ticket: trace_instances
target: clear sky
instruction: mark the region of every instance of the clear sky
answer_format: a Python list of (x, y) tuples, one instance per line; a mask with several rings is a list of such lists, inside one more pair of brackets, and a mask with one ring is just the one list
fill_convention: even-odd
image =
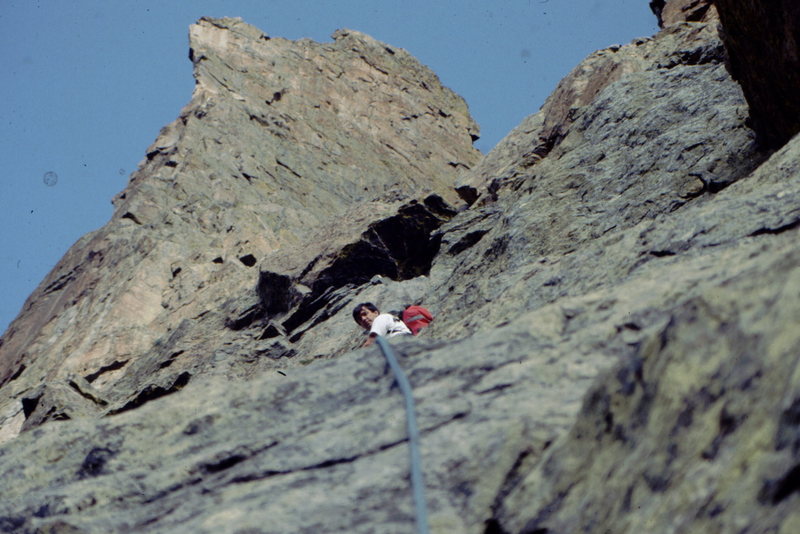
[(526, 116), (537, 111), (559, 80), (592, 51), (656, 33), (658, 24), (646, 0), (163, 0), (0, 0), (0, 50), (4, 75), (0, 88), (0, 162), (2, 169), (0, 187), (0, 332), (4, 331), (41, 280), (79, 237), (106, 224), (112, 213), (111, 198), (122, 189), (161, 127), (174, 120), (191, 96), (193, 81), (188, 53), (188, 26), (202, 16), (238, 16), (272, 36), (294, 39), (306, 37), (325, 42), (338, 27), (359, 30), (389, 44), (406, 49), (438, 74), (443, 83), (465, 98), (482, 132), (476, 146), (485, 153)]

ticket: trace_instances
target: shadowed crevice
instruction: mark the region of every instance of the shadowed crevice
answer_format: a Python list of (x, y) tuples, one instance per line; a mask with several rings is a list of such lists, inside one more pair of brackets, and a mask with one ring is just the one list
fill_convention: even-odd
[(124, 360), (122, 361), (115, 361), (108, 365), (102, 367), (93, 373), (87, 374), (84, 378), (87, 382), (92, 383), (103, 374), (120, 369), (126, 366), (129, 360)]
[(138, 408), (151, 401), (171, 394), (181, 390), (187, 385), (190, 380), (192, 375), (187, 372), (183, 372), (174, 380), (172, 384), (166, 387), (152, 384), (148, 385), (142, 390), (131, 400), (118, 409), (114, 409), (108, 412), (107, 415), (115, 415), (127, 411)]
[[(332, 295), (336, 290), (346, 286), (356, 287), (367, 283), (376, 275), (384, 276), (393, 280), (405, 280), (428, 274), (441, 244), (441, 236), (432, 233), (457, 213), (439, 197), (432, 194), (421, 203), (414, 202), (401, 207), (396, 215), (372, 224), (361, 236), (359, 240), (342, 248), (330, 265), (321, 271), (309, 285), (311, 289), (291, 315), (283, 323), (284, 330), (290, 333), (314, 317), (331, 303)], [(337, 310), (329, 310), (316, 318), (314, 324), (324, 321)], [(296, 341), (300, 336), (296, 334), (292, 339)]]

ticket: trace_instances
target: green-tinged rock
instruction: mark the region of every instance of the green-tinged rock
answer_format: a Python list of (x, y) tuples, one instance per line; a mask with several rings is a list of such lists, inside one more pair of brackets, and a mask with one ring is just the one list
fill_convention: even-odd
[(107, 226), (79, 240), (31, 298), (0, 344), (0, 530), (7, 532), (374, 533), (410, 532), (415, 529), (404, 402), (377, 347), (361, 348), (365, 337), (350, 315), (354, 304), (370, 300), (387, 312), (420, 302), (436, 317), (420, 336), (390, 339), (414, 389), (431, 532), (477, 534), (591, 532), (796, 532), (800, 519), (800, 303), (800, 138), (771, 153), (758, 150), (744, 94), (728, 72), (715, 9), (702, 0), (651, 2), (664, 28), (655, 36), (593, 53), (563, 80), (540, 112), (528, 117), (479, 163), (470, 138), (477, 132), (464, 103), (404, 51), (344, 29), (328, 44), (272, 38), (237, 19), (203, 19), (190, 30), (197, 85), (192, 100), (151, 146)]

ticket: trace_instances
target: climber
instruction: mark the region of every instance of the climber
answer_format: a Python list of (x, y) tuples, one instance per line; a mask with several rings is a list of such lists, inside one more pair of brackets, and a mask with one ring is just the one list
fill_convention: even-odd
[(372, 344), (377, 336), (391, 337), (399, 335), (411, 335), (412, 333), (402, 320), (388, 313), (380, 313), (379, 309), (372, 303), (366, 302), (357, 305), (353, 311), (353, 317), (356, 322), (365, 329), (369, 330), (369, 337), (363, 346), (368, 346)]

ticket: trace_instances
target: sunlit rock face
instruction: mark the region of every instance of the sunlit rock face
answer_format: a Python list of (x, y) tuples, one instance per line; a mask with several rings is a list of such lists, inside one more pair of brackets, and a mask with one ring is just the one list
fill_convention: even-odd
[(660, 27), (663, 27), (682, 22), (709, 22), (718, 18), (713, 0), (650, 0), (650, 6), (657, 18)]
[[(197, 85), (192, 101), (155, 142), (128, 188), (116, 198), (117, 212), (109, 225), (75, 245), (4, 336), (0, 470), (0, 526), (10, 532), (411, 532), (414, 528), (403, 401), (377, 348), (358, 348), (364, 339), (350, 316), (353, 304), (372, 300), (388, 312), (415, 301), (433, 310), (435, 321), (418, 337), (391, 340), (414, 389), (431, 532), (441, 533), (684, 532), (794, 532), (798, 530), (799, 398), (800, 252), (797, 248), (800, 140), (764, 152), (748, 122), (751, 111), (739, 84), (731, 78), (717, 20), (695, 2), (661, 2), (662, 29), (654, 36), (591, 54), (562, 81), (540, 111), (524, 119), (492, 152), (479, 159), (470, 144), (476, 131), (463, 102), (401, 50), (354, 32), (338, 32), (332, 44), (280, 41), (236, 20), (202, 20), (190, 30)], [(365, 99), (385, 110), (370, 114)]]
[[(381, 274), (398, 278), (416, 276), (429, 269), (433, 250), (427, 234), (454, 213), (446, 202), (458, 203), (451, 185), (456, 175), (475, 164), (480, 153), (471, 146), (478, 130), (462, 99), (441, 85), (435, 75), (400, 48), (390, 47), (358, 32), (340, 30), (329, 44), (273, 38), (237, 19), (203, 19), (190, 28), (190, 52), (196, 84), (192, 98), (176, 120), (161, 131), (125, 190), (114, 199), (115, 213), (108, 225), (78, 241), (27, 302), (23, 311), (3, 337), (0, 362), (3, 414), (15, 429), (23, 419), (19, 399), (30, 398), (26, 427), (46, 420), (117, 409), (135, 400), (143, 387), (172, 392), (186, 377), (217, 366), (215, 353), (232, 351), (246, 360), (268, 351), (275, 358), (294, 349), (257, 337), (246, 342), (225, 325), (251, 323), (267, 314), (288, 312), (291, 306), (254, 310), (246, 297), (254, 292), (261, 269), (287, 278), (293, 296), (304, 294), (303, 282), (312, 289), (304, 303), (328, 289), (310, 278), (327, 267), (377, 219), (396, 216), (401, 205), (418, 202), (409, 225), (423, 236), (408, 237), (420, 249), (409, 265), (396, 266), (393, 254), (369, 249), (352, 261), (365, 263), (361, 278)], [(296, 317), (288, 335), (305, 323)], [(390, 229), (380, 233), (383, 239), (397, 233)], [(103, 402), (86, 401), (87, 395)]]

